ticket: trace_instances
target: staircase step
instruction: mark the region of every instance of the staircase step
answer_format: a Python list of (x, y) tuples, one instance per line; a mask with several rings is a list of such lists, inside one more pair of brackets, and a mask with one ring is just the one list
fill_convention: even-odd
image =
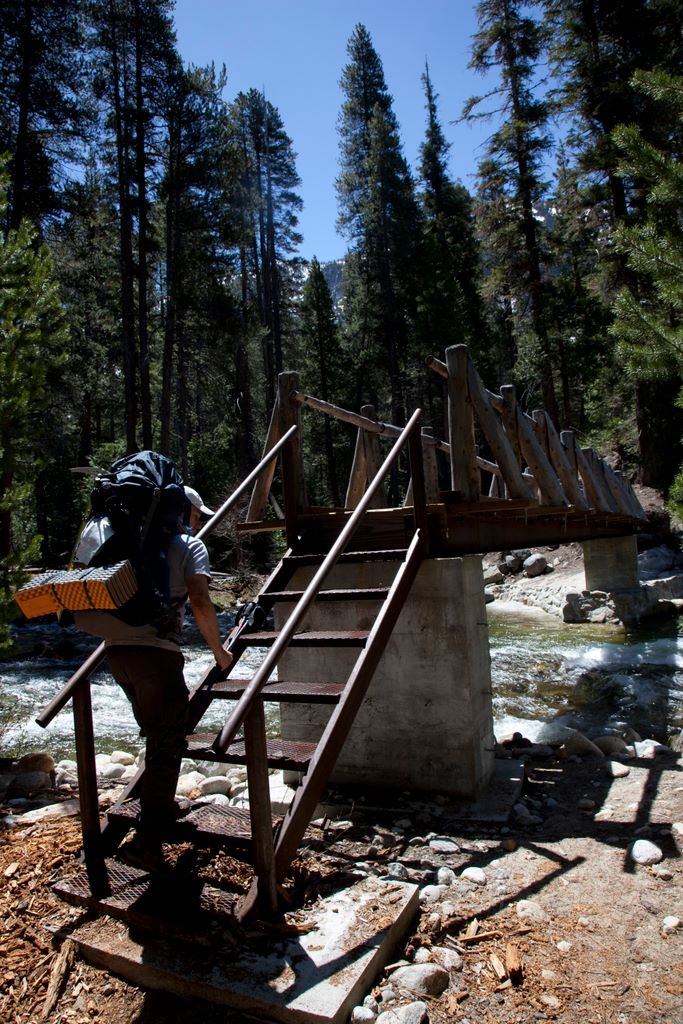
[[(376, 588), (348, 589), (339, 589), (320, 591), (316, 597), (316, 601), (363, 600), (384, 600), (389, 592), (388, 588), (380, 587)], [(290, 601), (298, 601), (303, 595), (304, 591), (288, 591), (272, 592), (268, 591), (262, 596), (275, 602)]]
[[(368, 631), (355, 630), (347, 631), (305, 631), (294, 635), (289, 643), (289, 647), (363, 647), (369, 635)], [(277, 631), (261, 631), (242, 635), (240, 639), (243, 644), (248, 647), (271, 647), (281, 634)]]
[[(262, 700), (281, 703), (319, 703), (328, 704), (337, 702), (345, 687), (345, 683), (329, 682), (279, 681), (264, 685), (262, 692)], [(238, 699), (242, 694), (251, 680), (245, 679), (229, 679), (213, 684), (209, 692), (213, 699)]]
[[(198, 804), (190, 813), (173, 824), (167, 834), (168, 841), (177, 843), (190, 842), (204, 846), (218, 845), (242, 849), (251, 845), (251, 827), (249, 810), (241, 807), (228, 807), (209, 804)], [(109, 819), (135, 825), (139, 819), (140, 805), (139, 800), (135, 799), (113, 807), (108, 812)], [(273, 828), (277, 827), (280, 818), (273, 818)]]
[[(402, 561), (405, 557), (407, 549), (402, 547), (395, 549), (354, 551), (344, 552), (339, 556), (338, 563), (350, 563), (380, 561)], [(326, 556), (326, 552), (321, 554), (311, 553), (287, 556), (283, 559), (283, 563), (294, 566), (320, 565)]]
[[(316, 744), (271, 738), (266, 742), (267, 754), (267, 763), (270, 767), (298, 771), (305, 771), (316, 749)], [(231, 764), (247, 764), (244, 740), (237, 740), (223, 753), (217, 753), (211, 746), (216, 737), (215, 733), (197, 733), (187, 738), (187, 755), (195, 759), (212, 761)]]

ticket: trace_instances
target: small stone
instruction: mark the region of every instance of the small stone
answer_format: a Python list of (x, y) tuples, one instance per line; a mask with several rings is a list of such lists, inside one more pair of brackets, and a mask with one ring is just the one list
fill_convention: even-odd
[(377, 1024), (428, 1024), (429, 1018), (428, 1009), (425, 1003), (419, 1001), (415, 1001), (395, 1008), (392, 1008), (379, 1014), (377, 1018)]
[(193, 792), (198, 789), (200, 783), (204, 781), (204, 775), (197, 771), (193, 771), (180, 775), (176, 788), (176, 795), (188, 797)]
[(578, 809), (583, 810), (594, 810), (596, 805), (594, 800), (589, 798), (580, 798), (577, 802)]
[(630, 773), (630, 768), (618, 761), (610, 760), (607, 766), (607, 771), (611, 778), (620, 778), (627, 777)]
[(120, 764), (126, 766), (135, 764), (135, 758), (130, 752), (116, 750), (111, 753), (110, 758), (112, 763)]
[(542, 994), (540, 997), (540, 1001), (550, 1008), (555, 1009), (560, 1006), (560, 999), (556, 996), (552, 994)]
[(125, 766), (122, 764), (112, 762), (102, 768), (98, 773), (99, 778), (107, 780), (115, 780), (121, 778), (125, 772)]
[(362, 1005), (366, 1008), (371, 1010), (375, 1014), (379, 1011), (379, 1006), (376, 999), (372, 994), (368, 994), (364, 999)]
[(203, 779), (198, 783), (197, 787), (203, 795), (218, 794), (222, 794), (228, 796), (231, 794), (232, 785), (230, 779), (225, 776), (211, 776), (213, 777)]
[(541, 924), (547, 922), (548, 915), (540, 904), (534, 901), (526, 900), (521, 900), (516, 905), (516, 912), (519, 919), (522, 923), (531, 924)]
[(561, 952), (565, 953), (569, 951), (572, 947), (571, 943), (565, 940), (561, 940), (556, 944), (556, 948)]
[(461, 873), (461, 877), (470, 881), (479, 886), (485, 886), (487, 883), (487, 877), (485, 873), (481, 868), (475, 867), (468, 867)]
[(671, 835), (679, 855), (683, 856), (683, 822), (674, 822), (671, 827)]
[(442, 867), (438, 869), (437, 880), (438, 884), (448, 886), (453, 885), (456, 880), (456, 876), (453, 870), (448, 867)]
[(446, 969), (450, 971), (462, 971), (464, 964), (462, 957), (458, 954), (456, 950), (446, 947), (438, 946), (433, 948), (432, 953), (435, 960)]
[(672, 871), (665, 867), (659, 866), (654, 866), (652, 870), (652, 874), (657, 878), (662, 881), (670, 881), (674, 879), (674, 875)]
[(544, 969), (541, 973), (542, 978), (547, 981), (553, 982), (559, 980), (559, 975), (555, 971), (548, 969)]
[(413, 958), (413, 963), (418, 964), (430, 963), (432, 959), (430, 948), (422, 946), (417, 949)]
[(500, 843), (502, 849), (507, 852), (514, 852), (518, 846), (517, 841), (511, 838), (507, 838), (502, 840), (501, 845)]
[(369, 1009), (363, 1006), (356, 1006), (352, 1011), (350, 1019), (350, 1024), (372, 1024), (376, 1019), (376, 1014)]
[(451, 840), (437, 839), (429, 841), (429, 847), (436, 852), (446, 854), (458, 853), (460, 849), (458, 845)]
[(397, 969), (392, 976), (392, 983), (402, 988), (406, 988), (417, 994), (438, 997), (448, 987), (450, 979), (448, 971), (439, 965), (434, 963), (415, 964)]
[(660, 848), (648, 840), (644, 839), (638, 839), (632, 845), (630, 849), (630, 856), (635, 863), (646, 865), (657, 863), (662, 860), (663, 854)]
[(391, 985), (385, 985), (380, 990), (380, 1001), (383, 1006), (397, 1000), (398, 994), (395, 988)]
[(410, 876), (408, 869), (401, 862), (396, 861), (388, 864), (387, 869), (387, 876), (392, 879), (404, 881), (409, 880)]
[(673, 934), (681, 925), (681, 920), (677, 917), (672, 915), (668, 915), (663, 919), (661, 929), (664, 935)]
[(430, 903), (438, 901), (444, 894), (447, 888), (445, 885), (432, 885), (425, 885), (420, 891), (419, 896), (420, 903)]

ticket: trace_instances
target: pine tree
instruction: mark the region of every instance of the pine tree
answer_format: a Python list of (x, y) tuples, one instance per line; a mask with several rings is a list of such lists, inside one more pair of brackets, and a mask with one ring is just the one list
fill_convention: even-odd
[[(483, 236), (490, 247), (489, 265), (496, 270), (489, 282), (489, 290), (497, 289), (496, 301), (507, 304), (519, 374), (529, 383), (538, 376), (542, 402), (549, 414), (557, 421), (557, 408), (548, 322), (549, 300), (545, 268), (544, 238), (535, 212), (546, 186), (542, 178), (542, 158), (550, 144), (548, 129), (549, 109), (546, 101), (536, 97), (534, 90), (536, 67), (542, 52), (542, 38), (540, 24), (526, 13), (535, 3), (525, 4), (518, 0), (482, 0), (477, 7), (479, 28), (474, 38), (471, 66), (482, 73), (498, 68), (501, 83), (493, 92), (500, 99), (505, 121), (489, 139), (486, 158), (479, 166), (480, 181), (478, 211)], [(464, 116), (470, 117), (483, 100), (475, 96), (466, 104)]]
[[(303, 294), (300, 317), (302, 385), (309, 392), (327, 402), (339, 402), (345, 388), (343, 373), (344, 363), (331, 293), (319, 263), (315, 257), (311, 263)], [(348, 440), (339, 429), (339, 424), (327, 416), (316, 415), (307, 435), (307, 493), (314, 503), (323, 505), (331, 501), (336, 507), (342, 504), (338, 469), (343, 463), (343, 456), (348, 446)]]
[(345, 314), (347, 342), (357, 374), (358, 404), (369, 397), (375, 405), (388, 377), (392, 421), (398, 424), (405, 422), (406, 376), (416, 312), (418, 256), (415, 251), (421, 234), (419, 211), (410, 172), (402, 151), (397, 124), (381, 63), (365, 26), (357, 25), (346, 48), (350, 60), (343, 71), (341, 83), (345, 98), (339, 120), (341, 172), (337, 180), (339, 224), (352, 245), (345, 266)]
[[(679, 156), (683, 142), (683, 77), (675, 77), (660, 71), (635, 75), (634, 85), (660, 106), (662, 118), (667, 119), (673, 114), (677, 122), (677, 130), (665, 150), (653, 145), (636, 125), (624, 125), (613, 132), (613, 143), (624, 156), (618, 171), (626, 180), (636, 178), (645, 184), (646, 215), (641, 223), (620, 226), (616, 234), (616, 242), (634, 276), (630, 285), (623, 287), (617, 297), (615, 307), (616, 318), (612, 330), (631, 371), (638, 379), (680, 385), (683, 375), (683, 232), (680, 215), (680, 198), (683, 193), (683, 168)], [(680, 446), (671, 442), (672, 415), (670, 410), (652, 410), (659, 419), (665, 414), (668, 443), (656, 456), (662, 461), (674, 454), (680, 459)], [(674, 489), (675, 498), (680, 503), (683, 499), (683, 470), (679, 470)], [(679, 408), (683, 406), (682, 389), (678, 399)]]
[(66, 3), (61, 0), (0, 0), (0, 152), (10, 152), (8, 201), (6, 209), (6, 226), (17, 228), (25, 215), (41, 228), (44, 217), (59, 210), (58, 181), (64, 162), (75, 159), (80, 133), (86, 128), (88, 113), (84, 100), (84, 81), (82, 51), (83, 35), (83, 0)]
[[(21, 579), (24, 567), (36, 557), (38, 538), (30, 539), (27, 505), (35, 475), (43, 453), (40, 420), (48, 380), (63, 360), (67, 336), (57, 288), (53, 278), (50, 256), (45, 246), (36, 247), (36, 232), (26, 221), (18, 229), (0, 233), (0, 376), (3, 382), (0, 391), (0, 647), (7, 642), (7, 625), (12, 616), (11, 593)], [(2, 168), (0, 180), (0, 218), (5, 216), (8, 177)], [(22, 529), (14, 535), (18, 519)]]

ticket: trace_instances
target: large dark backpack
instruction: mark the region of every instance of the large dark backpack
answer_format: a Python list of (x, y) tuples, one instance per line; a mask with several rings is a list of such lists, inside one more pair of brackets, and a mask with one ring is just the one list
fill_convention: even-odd
[(132, 563), (139, 591), (129, 601), (112, 613), (130, 625), (137, 626), (153, 623), (162, 633), (173, 617), (169, 592), (168, 546), (172, 537), (183, 530), (183, 522), (189, 510), (180, 473), (169, 459), (153, 451), (143, 451), (115, 461), (109, 470), (96, 478), (91, 496), (91, 517), (107, 516), (113, 531), (89, 561), (91, 567), (108, 566), (127, 559)]

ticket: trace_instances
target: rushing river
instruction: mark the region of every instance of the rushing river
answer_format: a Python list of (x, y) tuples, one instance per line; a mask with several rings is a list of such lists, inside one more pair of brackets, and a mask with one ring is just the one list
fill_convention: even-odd
[[(566, 625), (548, 616), (489, 605), (495, 733), (501, 739), (518, 729), (531, 739), (553, 739), (564, 724), (593, 734), (629, 724), (643, 735), (663, 740), (683, 728), (683, 619), (628, 633), (617, 627)], [(45, 731), (36, 725), (32, 718), (53, 697), (94, 646), (84, 635), (52, 625), (28, 625), (18, 630), (20, 656), (0, 663), (0, 757), (15, 757), (29, 750), (48, 749), (57, 758), (74, 756), (72, 716), (68, 705)], [(105, 670), (93, 676), (92, 699), (98, 752), (110, 752), (114, 749), (138, 750), (140, 743), (128, 702)], [(196, 682), (211, 664), (211, 656), (190, 631), (185, 651), (187, 682)], [(241, 658), (234, 674), (250, 678), (263, 655), (256, 651)], [(227, 706), (217, 701), (202, 721), (208, 728), (220, 726)], [(226, 633), (231, 621), (223, 615), (221, 628)]]

